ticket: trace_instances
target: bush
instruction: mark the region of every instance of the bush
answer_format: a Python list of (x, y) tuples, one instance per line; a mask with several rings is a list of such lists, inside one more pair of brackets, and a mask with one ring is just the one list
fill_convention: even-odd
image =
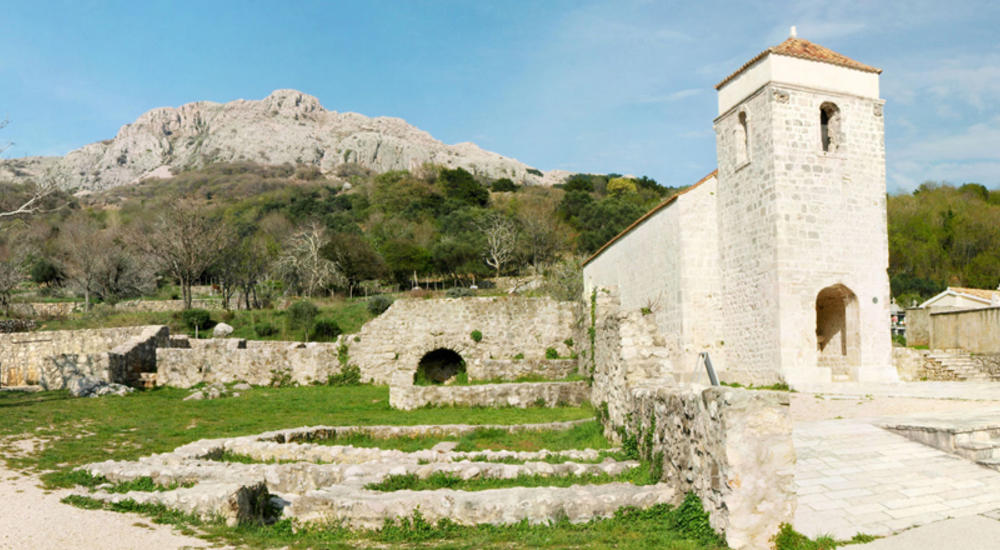
[(518, 189), (515, 183), (511, 179), (507, 178), (501, 178), (492, 182), (492, 190), (496, 192), (514, 192)]
[(469, 288), (463, 287), (454, 287), (446, 290), (446, 297), (451, 298), (455, 298), (475, 296), (476, 295), (475, 291)]
[(254, 333), (259, 337), (265, 337), (272, 336), (278, 333), (278, 329), (272, 324), (268, 322), (260, 322), (253, 326)]
[(480, 330), (475, 330), (470, 333), (470, 337), (474, 342), (478, 343), (482, 340), (483, 336)]
[(547, 348), (545, 353), (546, 359), (558, 359), (559, 357), (558, 351), (554, 348), (549, 347), (551, 348)]
[(287, 317), (291, 328), (309, 329), (312, 325), (314, 320), (318, 313), (318, 309), (316, 305), (310, 301), (306, 300), (302, 300), (294, 303), (287, 309)]
[(348, 366), (344, 366), (339, 373), (329, 376), (327, 383), (331, 386), (344, 386), (359, 385), (361, 380), (360, 368), (355, 365), (350, 365)]
[(310, 337), (311, 340), (316, 341), (330, 341), (334, 340), (343, 332), (336, 321), (332, 319), (320, 318), (315, 321)]
[(370, 314), (377, 316), (383, 313), (392, 305), (393, 301), (389, 296), (382, 295), (371, 296), (367, 301), (367, 308)]
[(183, 323), (191, 329), (196, 329), (203, 330), (210, 327), (211, 321), (211, 317), (209, 312), (203, 309), (190, 309), (181, 312), (180, 316)]

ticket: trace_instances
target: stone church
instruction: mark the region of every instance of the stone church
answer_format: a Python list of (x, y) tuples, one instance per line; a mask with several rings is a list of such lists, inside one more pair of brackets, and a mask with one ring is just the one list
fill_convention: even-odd
[(879, 70), (800, 38), (791, 38), (760, 53), (717, 84), (718, 114), (714, 120), (718, 168), (697, 183), (659, 205), (598, 250), (584, 265), (585, 292), (588, 301), (595, 291), (616, 293), (622, 311), (638, 310), (655, 322), (663, 350), (665, 374), (680, 380), (697, 365), (699, 353), (707, 351), (723, 381), (760, 384), (786, 382), (792, 386), (831, 381), (889, 381), (897, 379), (891, 361), (883, 104), (879, 96)]

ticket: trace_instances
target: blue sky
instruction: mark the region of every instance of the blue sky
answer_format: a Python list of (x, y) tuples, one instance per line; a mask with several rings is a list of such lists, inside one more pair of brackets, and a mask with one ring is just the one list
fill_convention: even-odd
[(714, 168), (715, 83), (763, 49), (787, 38), (789, 25), (797, 25), (800, 36), (882, 69), (882, 95), (886, 100), (887, 179), (890, 191), (910, 190), (924, 180), (973, 181), (1000, 188), (1000, 2), (777, 2), (532, 1), (186, 2), (56, 2), (3, 0), (0, 22), (0, 116), (11, 120), (0, 139), (14, 142), (5, 157), (63, 153), (88, 143), (113, 137), (119, 128), (151, 108), (204, 100), (260, 99), (277, 88), (294, 88), (316, 96), (328, 110), (401, 117), (447, 143), (468, 141), (543, 169), (646, 174), (667, 185), (689, 184)]

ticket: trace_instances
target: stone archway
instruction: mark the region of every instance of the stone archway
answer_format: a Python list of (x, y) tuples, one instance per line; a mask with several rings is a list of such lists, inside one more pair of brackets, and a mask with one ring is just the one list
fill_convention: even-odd
[(452, 349), (441, 347), (424, 354), (419, 361), (414, 377), (414, 384), (441, 384), (451, 380), (458, 375), (466, 372), (466, 363), (460, 354)]
[(860, 335), (858, 313), (858, 303), (856, 295), (847, 287), (840, 283), (821, 289), (816, 298), (816, 323), (817, 365), (823, 367), (830, 367), (833, 375), (850, 375), (850, 367), (859, 365)]

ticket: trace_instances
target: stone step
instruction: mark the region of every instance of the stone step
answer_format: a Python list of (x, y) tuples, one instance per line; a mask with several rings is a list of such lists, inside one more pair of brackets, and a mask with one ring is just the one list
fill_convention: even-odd
[(964, 455), (976, 461), (989, 460), (995, 459), (1000, 460), (1000, 440), (993, 439), (986, 441), (975, 441), (957, 442), (956, 447), (965, 451)]
[(1000, 470), (1000, 458), (988, 458), (990, 459), (977, 460), (976, 462), (979, 464), (993, 469)]

